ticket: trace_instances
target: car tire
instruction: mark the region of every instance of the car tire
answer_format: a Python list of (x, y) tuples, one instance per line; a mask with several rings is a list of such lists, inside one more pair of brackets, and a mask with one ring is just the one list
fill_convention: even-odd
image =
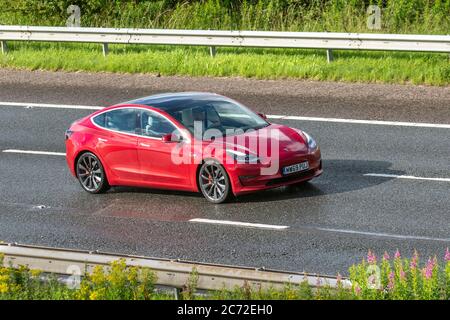
[(225, 169), (218, 161), (214, 160), (206, 160), (200, 168), (198, 174), (198, 182), (199, 188), (203, 195), (208, 201), (212, 203), (217, 204), (225, 202), (231, 198), (232, 192), (230, 180), (227, 173)]
[(78, 157), (76, 164), (76, 175), (83, 189), (89, 193), (94, 194), (104, 193), (110, 188), (103, 165), (96, 155), (90, 152), (85, 152)]

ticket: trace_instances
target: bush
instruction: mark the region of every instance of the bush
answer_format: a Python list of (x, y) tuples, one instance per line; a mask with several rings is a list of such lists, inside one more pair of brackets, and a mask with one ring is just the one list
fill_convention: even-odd
[(448, 248), (444, 258), (444, 267), (440, 265), (437, 258), (429, 258), (424, 265), (420, 267), (419, 255), (416, 251), (411, 259), (403, 259), (398, 251), (394, 255), (392, 260), (386, 252), (379, 263), (375, 254), (369, 251), (367, 259), (358, 265), (351, 267), (350, 272), (350, 276), (353, 286), (352, 290), (356, 297), (362, 299), (393, 300), (415, 300), (419, 299), (424, 300), (446, 300), (450, 299), (450, 253)]
[[(338, 288), (330, 288), (326, 283), (317, 289), (311, 287), (306, 281), (297, 286), (287, 284), (284, 290), (268, 290), (256, 289), (247, 283), (242, 287), (231, 290), (223, 290), (211, 293), (210, 299), (300, 299), (305, 300), (322, 299), (335, 299), (414, 300), (418, 299), (435, 300), (450, 300), (450, 252), (448, 248), (445, 254), (443, 268), (439, 263), (437, 258), (431, 258), (421, 267), (417, 252), (409, 259), (403, 259), (397, 250), (392, 260), (386, 252), (380, 262), (373, 253), (369, 252), (366, 260), (350, 268), (350, 279), (352, 283), (352, 289), (344, 288), (341, 278), (338, 274)], [(43, 282), (41, 272), (30, 270), (24, 267), (16, 269), (3, 266), (3, 261), (0, 255), (0, 300), (7, 299), (39, 299), (126, 300), (173, 299), (172, 295), (158, 292), (155, 288), (155, 275), (151, 270), (143, 268), (127, 267), (124, 260), (115, 261), (107, 268), (97, 267), (81, 281), (79, 288), (71, 289), (62, 284), (53, 275)], [(198, 273), (194, 270), (180, 298), (189, 300), (203, 298), (195, 294), (198, 278)]]

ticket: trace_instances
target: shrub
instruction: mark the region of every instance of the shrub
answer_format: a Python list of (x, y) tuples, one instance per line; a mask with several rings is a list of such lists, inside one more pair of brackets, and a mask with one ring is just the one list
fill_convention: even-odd
[[(402, 258), (398, 250), (391, 259), (386, 252), (379, 261), (373, 252), (369, 251), (367, 259), (358, 264), (351, 267), (349, 271), (352, 284), (352, 289), (344, 287), (340, 276), (337, 277), (338, 283), (337, 289), (322, 283), (320, 287), (316, 288), (311, 287), (306, 281), (297, 286), (287, 284), (283, 290), (254, 288), (247, 283), (241, 287), (237, 287), (233, 290), (222, 290), (210, 293), (206, 298), (217, 299), (297, 299), (308, 300), (319, 299), (323, 300), (328, 299), (415, 300), (419, 299), (430, 300), (450, 300), (450, 252), (447, 248), (444, 258), (443, 266), (436, 257), (428, 259), (421, 265), (417, 251), (410, 260)], [(171, 294), (158, 292), (155, 288), (156, 275), (149, 269), (133, 267), (127, 267), (124, 260), (115, 261), (108, 267), (97, 267), (81, 281), (79, 288), (70, 289), (59, 281), (53, 276), (47, 277), (44, 282), (41, 272), (32, 270), (22, 267), (16, 269), (3, 266), (3, 260), (0, 255), (0, 300), (7, 299), (70, 299), (93, 300), (128, 300), (173, 299)], [(186, 299), (202, 299), (206, 297), (195, 294), (199, 274), (194, 269), (182, 293), (181, 298)]]
[(444, 258), (443, 268), (436, 257), (428, 259), (421, 267), (418, 253), (416, 251), (411, 259), (403, 259), (397, 250), (392, 260), (386, 252), (379, 263), (375, 255), (369, 250), (367, 260), (350, 268), (350, 279), (353, 285), (352, 291), (357, 299), (404, 300), (436, 300), (441, 299), (445, 300), (450, 299), (450, 253), (447, 248)]

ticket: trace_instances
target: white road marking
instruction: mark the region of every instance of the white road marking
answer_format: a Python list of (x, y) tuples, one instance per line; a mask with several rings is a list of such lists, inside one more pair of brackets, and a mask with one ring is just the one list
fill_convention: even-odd
[(383, 233), (369, 232), (350, 230), (343, 229), (321, 228), (313, 228), (313, 229), (321, 231), (330, 232), (350, 234), (363, 235), (367, 236), (382, 237), (393, 238), (405, 240), (420, 240), (433, 241), (446, 242), (450, 242), (450, 238), (439, 238), (420, 236), (399, 235), (395, 234)]
[(343, 123), (358, 124), (381, 125), (392, 126), (415, 127), (435, 128), (439, 128), (450, 129), (450, 124), (438, 124), (414, 122), (405, 122), (391, 121), (369, 120), (346, 119), (336, 118), (308, 117), (296, 116), (270, 115), (266, 115), (270, 119), (294, 120), (301, 121), (326, 122)]
[(6, 149), (8, 150), (4, 150), (1, 152), (8, 153), (12, 153), (27, 154), (46, 155), (60, 156), (64, 156), (67, 154), (63, 153), (56, 152), (38, 151), (26, 150), (10, 149)]
[(13, 107), (34, 108), (50, 108), (71, 109), (77, 109), (94, 110), (98, 110), (103, 109), (103, 107), (97, 106), (91, 106), (75, 105), (53, 104), (31, 103), (27, 103), (7, 102), (0, 102), (0, 106), (7, 107)]
[(221, 225), (227, 225), (243, 227), (252, 228), (266, 229), (277, 230), (283, 230), (289, 228), (288, 226), (277, 225), (259, 224), (243, 222), (230, 221), (222, 220), (214, 220), (206, 219), (197, 218), (189, 220), (189, 222), (200, 223), (214, 224)]
[(379, 177), (389, 178), (402, 179), (421, 180), (433, 181), (444, 182), (450, 182), (450, 178), (441, 178), (421, 177), (414, 176), (402, 175), (385, 174), (371, 173), (366, 173), (368, 174), (364, 174), (364, 176)]
[[(437, 128), (450, 129), (450, 124), (435, 124), (431, 123), (409, 122), (390, 121), (372, 120), (351, 119), (335, 118), (311, 117), (280, 115), (266, 115), (270, 119), (292, 120), (301, 121), (324, 122), (342, 123), (357, 124), (380, 125), (393, 126), (412, 127)], [(67, 105), (59, 104), (26, 103), (8, 102), (0, 102), (0, 106), (5, 107), (14, 107), (49, 108), (72, 109), (99, 110), (104, 108), (100, 106)]]

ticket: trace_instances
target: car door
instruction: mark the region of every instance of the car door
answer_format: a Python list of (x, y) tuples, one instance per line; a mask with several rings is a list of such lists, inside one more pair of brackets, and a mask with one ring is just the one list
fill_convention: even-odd
[(180, 163), (172, 158), (172, 153), (178, 153), (183, 152), (182, 144), (186, 142), (167, 142), (163, 141), (162, 137), (168, 134), (172, 134), (177, 131), (176, 126), (164, 116), (155, 111), (142, 109), (138, 113), (138, 121), (140, 125), (140, 137), (138, 137), (138, 157), (140, 164), (141, 175), (144, 184), (155, 187), (167, 187), (188, 190), (192, 189), (191, 181), (189, 175), (189, 164), (185, 163)]
[(93, 119), (95, 124), (104, 128), (106, 130), (101, 130), (97, 138), (98, 140), (96, 148), (99, 154), (107, 167), (110, 183), (125, 184), (135, 184), (140, 181), (139, 164), (137, 152), (137, 137), (136, 133), (137, 127), (137, 111), (133, 108), (119, 108), (103, 113)]

